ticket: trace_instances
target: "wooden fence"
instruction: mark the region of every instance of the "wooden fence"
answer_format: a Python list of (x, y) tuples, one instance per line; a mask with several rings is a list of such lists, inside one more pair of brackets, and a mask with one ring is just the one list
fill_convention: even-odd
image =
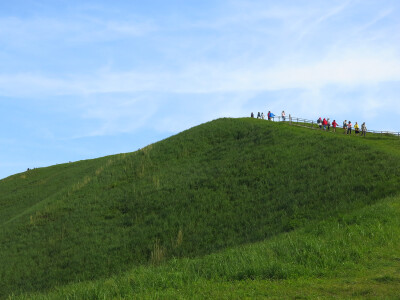
[[(307, 127), (314, 129), (319, 129), (319, 125), (316, 120), (312, 120), (296, 117), (289, 116), (284, 118), (280, 116), (274, 116), (276, 117), (272, 117), (272, 121), (279, 122), (283, 122), (281, 121), (287, 122), (291, 124), (295, 124), (300, 126)], [(367, 133), (379, 134), (383, 135), (400, 137), (400, 132), (383, 131), (375, 130), (368, 130), (367, 128)], [(339, 123), (337, 128), (342, 128), (342, 125), (341, 127)], [(360, 133), (361, 131), (361, 124), (360, 126)], [(353, 129), (354, 131), (354, 126)]]

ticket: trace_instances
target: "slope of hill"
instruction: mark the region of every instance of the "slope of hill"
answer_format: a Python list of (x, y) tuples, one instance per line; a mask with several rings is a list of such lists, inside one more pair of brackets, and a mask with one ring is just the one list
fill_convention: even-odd
[(34, 299), (38, 300), (61, 299), (251, 299), (398, 299), (400, 287), (400, 220), (400, 196), (383, 199), (378, 203), (326, 221), (322, 221), (288, 233), (279, 234), (265, 241), (229, 249), (199, 258), (171, 260), (159, 266), (151, 266), (135, 267), (123, 274), (100, 280), (78, 283), (56, 288), (46, 293), (38, 294), (26, 294), (10, 299)]
[(221, 119), (198, 126), (136, 152), (29, 171), (0, 181), (0, 276), (0, 292), (3, 297), (11, 293), (42, 291), (61, 285), (78, 281), (106, 278), (141, 265), (157, 265), (172, 258), (195, 258), (228, 248), (264, 240), (326, 220), (336, 220), (399, 192), (400, 174), (400, 162), (396, 149), (400, 143), (393, 139), (385, 147), (378, 147), (373, 139), (363, 139), (314, 131), (253, 119)]

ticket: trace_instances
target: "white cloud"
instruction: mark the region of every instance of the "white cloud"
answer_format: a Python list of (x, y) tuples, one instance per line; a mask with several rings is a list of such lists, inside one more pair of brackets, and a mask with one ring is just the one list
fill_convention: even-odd
[(289, 65), (284, 62), (272, 68), (250, 65), (232, 65), (225, 63), (220, 65), (210, 64), (188, 64), (185, 69), (173, 71), (147, 72), (136, 71), (124, 72), (102, 71), (90, 76), (77, 75), (64, 78), (56, 78), (38, 74), (0, 74), (0, 95), (18, 97), (29, 96), (33, 97), (65, 95), (82, 95), (105, 93), (128, 93), (144, 91), (178, 93), (250, 92), (298, 88), (313, 89), (332, 84), (351, 86), (374, 84), (387, 81), (400, 81), (400, 59), (388, 52), (365, 53), (367, 49), (355, 49), (348, 54), (331, 56), (319, 61), (306, 64)]
[(328, 9), (320, 10), (312, 15), (312, 21), (310, 21), (310, 18), (304, 20), (304, 23), (300, 26), (297, 28), (302, 28), (304, 29), (300, 29), (300, 32), (298, 36), (298, 41), (302, 40), (302, 39), (322, 23), (328, 20), (334, 16), (337, 15), (347, 8), (352, 1), (351, 0), (340, 4), (338, 6), (332, 7), (328, 7)]
[(97, 42), (112, 41), (122, 39), (140, 37), (158, 30), (157, 26), (151, 20), (121, 19), (106, 19), (83, 16), (65, 16), (61, 19), (45, 17), (37, 17), (25, 19), (14, 17), (6, 17), (0, 18), (0, 39), (6, 41), (7, 47), (14, 47), (21, 48), (25, 46), (27, 51), (38, 43), (43, 46), (45, 45), (52, 46), (59, 46), (70, 43), (75, 43), (80, 44)]
[(265, 76), (270, 83), (270, 87), (277, 89), (282, 88), (319, 88), (331, 84), (339, 84), (347, 86), (352, 86), (368, 84), (374, 84), (387, 81), (400, 81), (400, 60), (389, 57), (371, 56), (363, 56), (362, 54), (357, 57), (356, 55), (348, 57), (328, 59), (323, 61), (316, 62), (312, 64), (296, 66), (287, 66), (269, 71)]
[(123, 133), (132, 132), (146, 124), (150, 118), (154, 117), (158, 109), (158, 107), (156, 99), (149, 99), (146, 95), (127, 96), (123, 96), (116, 94), (109, 94), (105, 95), (98, 95), (98, 97), (91, 97), (83, 101), (80, 108), (81, 112), (81, 118), (87, 120), (96, 120), (99, 124), (96, 128), (85, 130), (72, 138), (78, 138), (86, 136), (98, 136), (109, 135), (117, 133)]

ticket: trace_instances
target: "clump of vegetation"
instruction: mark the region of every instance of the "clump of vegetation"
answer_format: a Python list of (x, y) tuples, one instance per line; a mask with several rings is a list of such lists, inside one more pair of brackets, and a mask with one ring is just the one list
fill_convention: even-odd
[[(285, 279), (297, 274), (318, 274), (321, 270), (334, 268), (337, 255), (330, 251), (330, 242), (319, 245), (317, 241), (304, 242), (289, 232), (329, 220), (341, 220), (344, 216), (399, 192), (400, 180), (400, 163), (396, 149), (400, 142), (392, 137), (385, 147), (377, 147), (375, 139), (358, 139), (253, 119), (221, 119), (198, 126), (136, 152), (29, 171), (0, 181), (0, 220), (2, 227), (0, 234), (0, 296), (29, 291), (43, 291), (59, 285), (85, 280), (107, 278), (136, 267), (140, 270), (153, 270), (143, 266), (162, 266), (180, 258), (194, 259), (230, 248), (281, 236), (284, 241), (264, 250), (275, 252), (263, 263), (249, 255), (232, 268), (219, 262), (200, 278), (210, 280), (215, 276), (232, 280), (263, 279)], [(295, 258), (294, 264), (300, 266), (293, 269), (279, 260), (269, 260), (273, 256)], [(362, 255), (355, 250), (344, 255), (343, 261), (357, 261)], [(310, 269), (321, 253), (328, 253), (327, 258)], [(192, 264), (188, 268), (201, 273), (203, 261), (199, 260), (199, 268)]]

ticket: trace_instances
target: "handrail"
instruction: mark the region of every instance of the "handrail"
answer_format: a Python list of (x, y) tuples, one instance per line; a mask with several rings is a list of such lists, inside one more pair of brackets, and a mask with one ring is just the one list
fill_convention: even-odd
[[(302, 118), (289, 116), (284, 118), (284, 120), (282, 116), (273, 116), (275, 117), (271, 117), (272, 121), (279, 122), (287, 122), (292, 124), (293, 123), (299, 124), (300, 123), (307, 124), (311, 124), (312, 125), (308, 128), (313, 128), (317, 129), (319, 127), (315, 127), (314, 125), (318, 126), (317, 122), (316, 121)], [(377, 130), (369, 130), (367, 129), (366, 133), (369, 133), (387, 135), (395, 136), (400, 138), (400, 132), (383, 131)], [(343, 128), (338, 126), (337, 128)], [(274, 120), (277, 119), (279, 120)]]

